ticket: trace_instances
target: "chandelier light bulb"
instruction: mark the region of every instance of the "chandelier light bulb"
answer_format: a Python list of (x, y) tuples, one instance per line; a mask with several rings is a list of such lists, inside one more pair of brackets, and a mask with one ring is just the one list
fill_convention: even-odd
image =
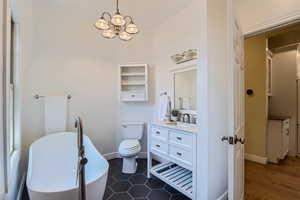
[(132, 39), (132, 35), (126, 32), (127, 31), (122, 31), (119, 35), (120, 39), (125, 40), (123, 41), (128, 41)]
[(115, 35), (114, 31), (110, 30), (112, 29), (107, 29), (108, 30), (105, 30), (102, 32), (102, 36), (106, 38), (111, 39), (115, 37)]
[(96, 28), (100, 29), (101, 30), (105, 30), (109, 29), (109, 27), (108, 23), (104, 18), (100, 18), (95, 24)]
[(131, 23), (127, 25), (126, 30), (127, 33), (134, 34), (138, 33), (138, 31), (139, 31), (137, 27), (134, 23)]
[(118, 13), (117, 13), (112, 17), (111, 22), (112, 24), (116, 26), (124, 26), (126, 22), (125, 21), (123, 16)]

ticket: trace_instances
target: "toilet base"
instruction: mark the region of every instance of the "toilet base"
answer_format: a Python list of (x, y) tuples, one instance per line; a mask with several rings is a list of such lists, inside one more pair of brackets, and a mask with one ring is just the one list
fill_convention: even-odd
[(132, 174), (136, 172), (137, 166), (136, 158), (135, 156), (133, 157), (123, 157), (123, 164), (122, 173), (128, 174)]

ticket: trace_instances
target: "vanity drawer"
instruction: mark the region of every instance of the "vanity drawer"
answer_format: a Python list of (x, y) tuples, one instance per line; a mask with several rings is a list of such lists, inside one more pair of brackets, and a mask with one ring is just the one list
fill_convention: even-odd
[(161, 153), (167, 154), (168, 150), (168, 144), (166, 142), (158, 140), (152, 139), (151, 145), (151, 149), (157, 151)]
[(152, 131), (152, 136), (158, 139), (160, 139), (166, 141), (168, 138), (168, 130), (166, 129), (155, 127), (153, 127), (151, 133)]
[(170, 156), (178, 160), (180, 160), (180, 161), (190, 165), (192, 164), (192, 152), (190, 151), (185, 150), (172, 145), (170, 145), (170, 147), (168, 148), (170, 148), (169, 152)]
[(192, 148), (193, 140), (192, 135), (184, 133), (172, 131), (170, 131), (169, 134), (170, 134), (169, 139), (170, 137), (170, 143), (175, 143), (179, 145), (181, 145), (185, 147)]

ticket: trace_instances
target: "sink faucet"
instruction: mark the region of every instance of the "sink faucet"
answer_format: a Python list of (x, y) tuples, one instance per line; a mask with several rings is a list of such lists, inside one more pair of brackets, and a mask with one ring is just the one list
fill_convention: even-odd
[(186, 123), (190, 123), (190, 115), (186, 113), (183, 115), (183, 122)]
[(78, 158), (77, 177), (76, 181), (77, 180), (79, 179), (79, 199), (77, 200), (86, 200), (86, 194), (85, 175), (85, 165), (86, 165), (88, 161), (86, 157), (85, 156), (85, 151), (83, 143), (83, 138), (82, 121), (80, 117), (77, 117), (75, 121), (75, 128), (77, 128), (77, 138), (78, 154)]

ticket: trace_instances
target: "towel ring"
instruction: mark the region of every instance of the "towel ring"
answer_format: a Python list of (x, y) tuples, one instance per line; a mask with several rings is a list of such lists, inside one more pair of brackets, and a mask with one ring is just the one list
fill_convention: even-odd
[[(37, 94), (33, 96), (34, 98), (38, 100), (38, 99), (43, 98), (46, 96), (42, 96)], [(68, 100), (72, 98), (72, 96), (71, 95), (67, 95), (67, 98)]]

